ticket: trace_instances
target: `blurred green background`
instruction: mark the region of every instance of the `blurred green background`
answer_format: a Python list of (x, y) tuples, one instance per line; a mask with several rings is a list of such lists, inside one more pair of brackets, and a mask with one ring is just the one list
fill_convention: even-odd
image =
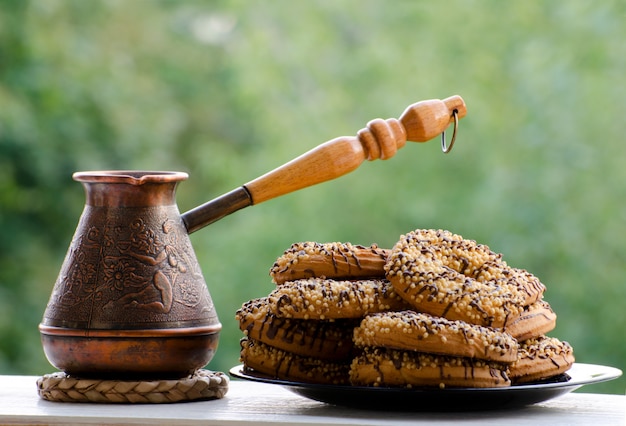
[[(443, 155), (438, 139), (426, 144), (407, 144), (392, 160), (369, 162), (347, 176), (243, 210), (191, 236), (223, 326), (219, 350), (208, 368), (225, 371), (238, 362), (239, 331), (233, 314), (245, 300), (266, 295), (273, 287), (267, 272), (277, 256), (294, 241), (346, 241), (390, 247), (401, 234), (417, 228), (444, 228), (502, 251), (509, 265), (529, 269), (547, 285), (546, 298), (558, 315), (557, 328), (550, 334), (573, 344), (577, 361), (626, 368), (626, 265), (626, 141), (623, 116), (626, 109), (626, 3), (622, 1), (382, 1), (360, 0), (302, 2), (286, 1), (163, 1), (1, 0), (0, 15), (0, 374), (43, 374), (54, 371), (43, 356), (37, 328), (84, 204), (83, 187), (70, 179), (73, 171), (99, 169), (146, 169), (187, 171), (191, 178), (180, 185), (177, 200), (182, 212), (232, 189), (334, 137), (354, 134), (372, 118), (398, 117), (407, 105), (425, 99), (462, 95), (468, 107), (453, 153)], [(625, 378), (587, 387), (583, 391), (624, 393)]]

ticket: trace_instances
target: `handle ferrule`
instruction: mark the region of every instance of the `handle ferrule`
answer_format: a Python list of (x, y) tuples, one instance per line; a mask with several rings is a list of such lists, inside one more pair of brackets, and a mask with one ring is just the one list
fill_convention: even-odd
[(252, 205), (252, 198), (248, 191), (245, 187), (240, 187), (231, 191), (201, 205), (181, 215), (181, 217), (188, 233), (194, 232), (236, 211), (248, 206)]

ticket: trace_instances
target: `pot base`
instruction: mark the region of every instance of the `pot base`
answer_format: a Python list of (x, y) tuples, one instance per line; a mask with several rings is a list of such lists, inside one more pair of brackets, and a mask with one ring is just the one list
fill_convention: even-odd
[(202, 328), (202, 332), (192, 329), (138, 330), (127, 331), (121, 330), (74, 330), (40, 325), (42, 343), (45, 354), (51, 364), (71, 376), (87, 378), (127, 379), (175, 379), (185, 377), (209, 363), (217, 349), (221, 324), (216, 326)]

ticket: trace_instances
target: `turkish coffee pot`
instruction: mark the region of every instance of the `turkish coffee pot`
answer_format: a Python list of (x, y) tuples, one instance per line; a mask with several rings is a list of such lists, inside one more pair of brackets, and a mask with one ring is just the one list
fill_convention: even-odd
[[(134, 378), (181, 378), (208, 364), (217, 349), (221, 325), (188, 235), (209, 224), (240, 209), (313, 185), (336, 178), (355, 169), (365, 160), (389, 159), (408, 141), (425, 142), (441, 134), (444, 153), (453, 147), (459, 119), (466, 115), (466, 105), (461, 97), (453, 96), (443, 100), (427, 100), (409, 106), (398, 119), (374, 119), (354, 137), (340, 137), (324, 143), (297, 158), (242, 186), (181, 215), (175, 201), (176, 186), (189, 176), (181, 172), (123, 171), (77, 172), (72, 177), (85, 187), (86, 203), (39, 327), (45, 354), (52, 365), (70, 375), (81, 377)], [(446, 144), (445, 130), (454, 122), (454, 132), (450, 144)]]

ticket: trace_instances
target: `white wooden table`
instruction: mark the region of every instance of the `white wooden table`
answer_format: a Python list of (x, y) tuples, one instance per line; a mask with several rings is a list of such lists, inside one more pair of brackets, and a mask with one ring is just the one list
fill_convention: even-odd
[(218, 400), (162, 405), (121, 405), (47, 402), (38, 397), (36, 387), (36, 376), (0, 376), (0, 424), (58, 424), (69, 425), (112, 424), (137, 425), (141, 424), (160, 425), (221, 425), (276, 424), (307, 425), (410, 425), (432, 424), (443, 425), (594, 425), (626, 425), (626, 396), (583, 393), (572, 393), (545, 402), (515, 410), (454, 413), (409, 413), (370, 411), (344, 408), (309, 400), (276, 385), (232, 380), (226, 398)]

